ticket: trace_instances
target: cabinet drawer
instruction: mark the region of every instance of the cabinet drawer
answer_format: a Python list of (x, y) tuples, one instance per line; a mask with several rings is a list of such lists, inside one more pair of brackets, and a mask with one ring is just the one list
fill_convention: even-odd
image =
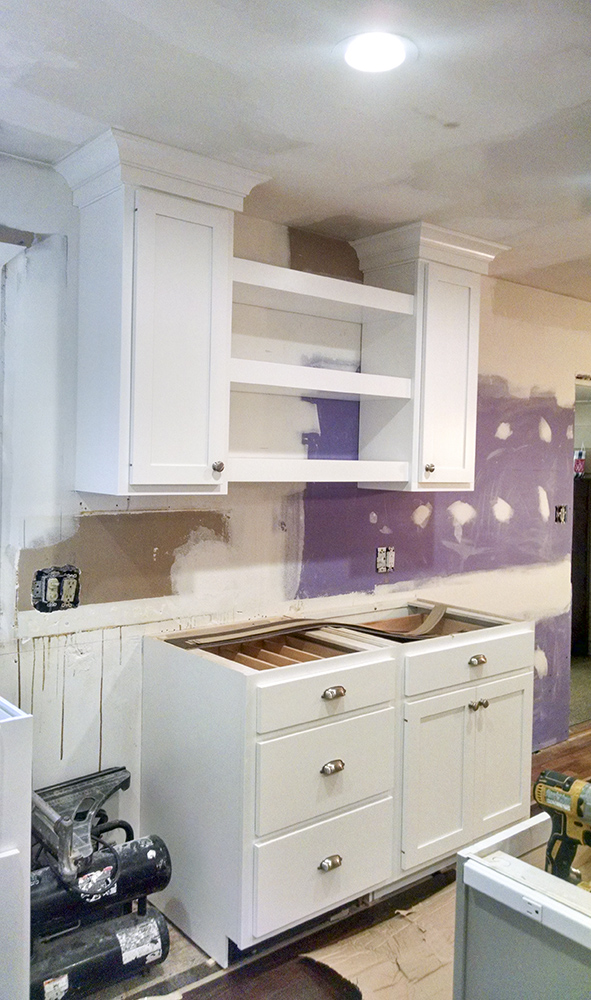
[[(405, 654), (405, 695), (409, 697), (452, 686), (474, 682), (533, 665), (533, 632), (529, 631), (509, 636), (486, 636), (484, 629), (479, 638), (466, 641), (456, 635), (433, 640), (429, 644), (429, 650), (419, 644)], [(478, 659), (478, 663), (469, 663), (473, 658)]]
[[(395, 735), (395, 710), (391, 707), (360, 716), (326, 724), (313, 729), (261, 742), (257, 746), (257, 835), (261, 836), (339, 809), (389, 790), (393, 783)], [(332, 773), (325, 773), (320, 769), (333, 762), (337, 763), (328, 769)], [(345, 768), (337, 770), (341, 762)]]
[[(255, 936), (261, 936), (331, 908), (343, 900), (359, 895), (391, 877), (393, 865), (393, 799), (388, 797), (378, 801), (298, 831), (255, 846), (255, 908), (253, 924)], [(341, 866), (325, 872), (318, 867), (322, 861), (336, 855), (342, 859)]]
[[(320, 673), (294, 679), (283, 679), (279, 676), (276, 682), (257, 688), (257, 732), (262, 733), (333, 717), (391, 700), (395, 693), (395, 660), (385, 651), (379, 650), (381, 658), (378, 662), (362, 663), (350, 662)], [(345, 694), (331, 699), (322, 696), (332, 688), (344, 689)], [(353, 654), (356, 660), (368, 654)]]

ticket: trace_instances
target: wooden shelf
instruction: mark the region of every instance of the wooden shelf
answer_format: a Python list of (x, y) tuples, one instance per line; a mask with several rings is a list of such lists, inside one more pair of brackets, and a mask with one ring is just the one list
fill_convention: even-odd
[(243, 457), (230, 455), (228, 462), (228, 481), (245, 482), (389, 482), (407, 482), (409, 475), (408, 463), (391, 461), (335, 460), (326, 459), (312, 460), (296, 458), (292, 459), (268, 457)]
[(372, 314), (381, 313), (412, 315), (414, 311), (414, 296), (377, 287), (313, 274), (234, 257), (233, 264), (234, 302), (307, 315), (312, 315), (360, 323), (368, 320)]
[(323, 368), (292, 365), (233, 358), (230, 363), (230, 376), (233, 389), (238, 391), (257, 392), (286, 395), (299, 395), (303, 393), (311, 393), (319, 397), (336, 397), (344, 399), (358, 399), (364, 397), (399, 399), (409, 399), (411, 395), (411, 379)]

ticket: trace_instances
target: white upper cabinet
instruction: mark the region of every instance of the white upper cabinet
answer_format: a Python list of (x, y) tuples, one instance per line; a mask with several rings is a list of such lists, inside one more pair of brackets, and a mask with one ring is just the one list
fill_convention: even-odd
[(264, 176), (115, 131), (109, 132), (66, 157), (57, 167), (74, 189), (74, 201), (80, 208), (78, 411), (76, 489), (110, 495), (197, 493), (225, 493), (227, 486), (229, 356), (230, 352), (233, 212), (242, 208), (243, 198)]
[[(382, 488), (414, 490), (473, 489), (477, 399), (480, 275), (488, 272), (488, 264), (503, 247), (421, 223), (417, 223), (354, 242), (366, 280), (375, 285), (414, 294), (415, 308), (406, 364), (412, 369), (413, 404), (394, 413), (387, 425), (369, 410), (361, 414), (361, 455), (371, 456), (377, 448), (402, 448), (409, 464), (409, 477), (405, 484), (374, 483)], [(398, 353), (398, 344), (385, 338), (380, 345), (384, 364), (392, 364), (392, 357)]]

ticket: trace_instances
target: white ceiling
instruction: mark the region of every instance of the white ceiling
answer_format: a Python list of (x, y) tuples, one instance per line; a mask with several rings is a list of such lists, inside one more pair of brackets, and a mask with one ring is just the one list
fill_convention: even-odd
[[(254, 190), (245, 206), (249, 214), (351, 240), (418, 219), (512, 246), (493, 263), (495, 271), (519, 281), (591, 300), (591, 2), (585, 0), (269, 0), (3, 0), (0, 12), (0, 152), (50, 163), (110, 126), (261, 171), (274, 179)], [(408, 37), (418, 46), (419, 58), (388, 74), (362, 74), (345, 66), (338, 43), (358, 31), (390, 29)]]

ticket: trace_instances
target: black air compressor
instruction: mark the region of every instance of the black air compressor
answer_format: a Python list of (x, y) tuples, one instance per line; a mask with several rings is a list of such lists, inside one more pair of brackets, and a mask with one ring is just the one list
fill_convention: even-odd
[[(166, 888), (171, 878), (171, 859), (165, 844), (157, 835), (135, 839), (129, 823), (118, 820), (110, 821), (102, 805), (116, 790), (129, 788), (131, 774), (124, 768), (114, 768), (33, 792), (33, 853), (31, 877), (31, 1000), (46, 1000), (48, 995), (70, 1000), (137, 973), (166, 959), (169, 949), (169, 934), (164, 916), (146, 901), (148, 895)], [(126, 838), (122, 844), (108, 844), (103, 835), (121, 829)]]

